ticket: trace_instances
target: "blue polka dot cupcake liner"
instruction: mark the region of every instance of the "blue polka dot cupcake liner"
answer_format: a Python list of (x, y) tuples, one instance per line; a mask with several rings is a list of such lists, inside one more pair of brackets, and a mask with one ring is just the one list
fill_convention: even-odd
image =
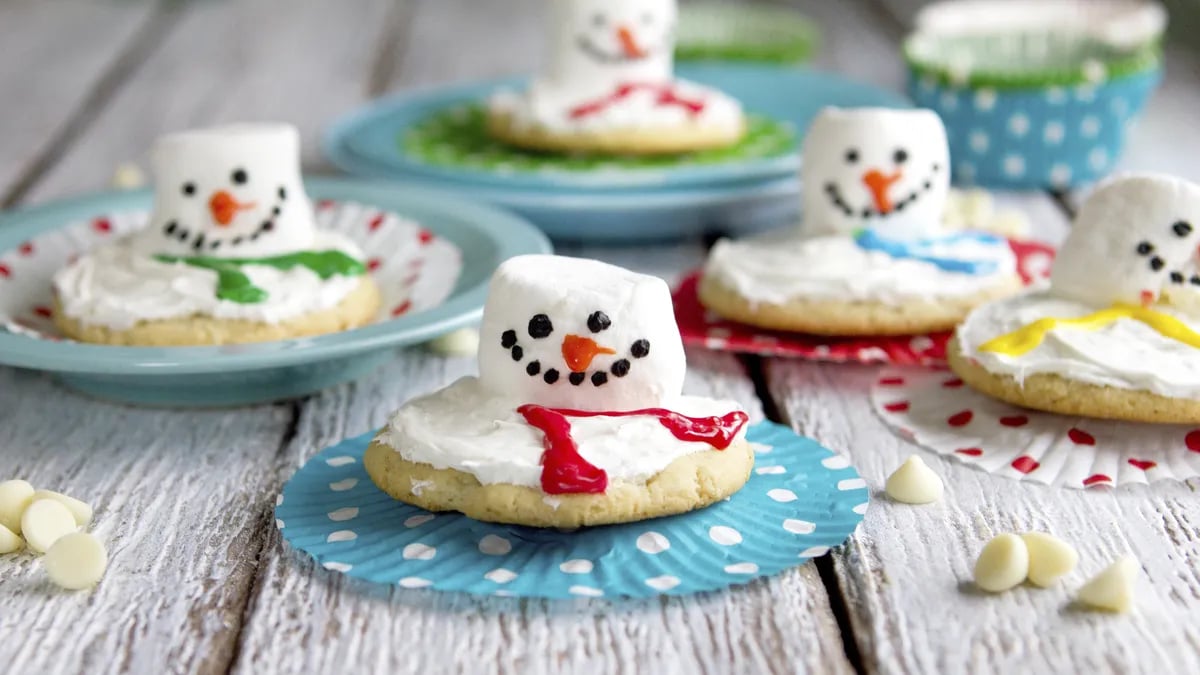
[[(1128, 133), (1162, 76), (1159, 33), (1151, 29), (1137, 43), (1113, 45), (1082, 33), (1062, 33), (1049, 26), (1038, 31), (1010, 32), (1000, 29), (993, 33), (947, 31), (921, 28), (904, 43), (909, 70), (908, 91), (916, 105), (937, 111), (946, 125), (955, 183), (993, 188), (1038, 189), (1065, 189), (1097, 181), (1112, 171), (1121, 153)], [(944, 3), (937, 11), (942, 24), (965, 23), (964, 17), (950, 17), (957, 3)], [(980, 2), (974, 2), (973, 22), (986, 21)], [(1070, 5), (1071, 12), (1087, 11), (1086, 2)], [(1065, 3), (1050, 1), (1058, 10)], [(1047, 21), (1060, 14), (1050, 11)]]
[(725, 501), (691, 513), (633, 523), (564, 531), (479, 522), (456, 513), (433, 513), (394, 500), (374, 486), (362, 465), (363, 454), (374, 434), (364, 434), (329, 447), (306, 462), (285, 485), (275, 511), (277, 526), (290, 547), (307, 553), (326, 569), (378, 584), (482, 595), (563, 599), (584, 597), (639, 598), (717, 590), (776, 574), (824, 554), (853, 534), (867, 511), (869, 492), (865, 482), (846, 459), (783, 426), (766, 422), (749, 427), (747, 438), (756, 452), (755, 468), (746, 486)]

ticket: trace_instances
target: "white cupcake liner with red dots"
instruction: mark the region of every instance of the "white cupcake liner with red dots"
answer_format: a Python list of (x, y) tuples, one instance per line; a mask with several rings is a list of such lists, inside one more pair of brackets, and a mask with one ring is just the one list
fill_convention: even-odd
[[(461, 270), (461, 251), (452, 242), (436, 236), (416, 222), (371, 206), (352, 202), (323, 200), (314, 205), (318, 228), (342, 233), (357, 243), (366, 254), (369, 273), (380, 287), (383, 303), (377, 320), (382, 321), (437, 306), (447, 299), (457, 283)], [(150, 214), (144, 210), (101, 214), (89, 219), (71, 223), (25, 242), (13, 250), (0, 252), (0, 278), (4, 283), (4, 292), (0, 296), (0, 329), (36, 338), (62, 340), (52, 320), (53, 293), (52, 280), (55, 273), (83, 253), (141, 228)]]
[[(673, 294), (676, 317), (684, 343), (713, 350), (830, 362), (928, 366), (945, 364), (945, 347), (951, 335), (950, 331), (918, 335), (896, 336), (832, 337), (768, 330), (723, 319), (703, 306), (698, 298), (698, 285), (701, 273), (697, 272), (685, 277)], [(1018, 271), (1026, 283), (1048, 277), (1054, 254), (1054, 249), (1040, 242), (1009, 240), (1017, 259)]]
[(870, 392), (874, 408), (884, 421), (903, 437), (933, 452), (954, 458), (976, 468), (1002, 477), (1073, 489), (1113, 487), (1125, 484), (1144, 484), (1164, 480), (1186, 481), (1200, 476), (1200, 426), (1139, 424), (1059, 415), (1016, 407), (970, 389), (950, 371), (938, 370), (885, 369)]

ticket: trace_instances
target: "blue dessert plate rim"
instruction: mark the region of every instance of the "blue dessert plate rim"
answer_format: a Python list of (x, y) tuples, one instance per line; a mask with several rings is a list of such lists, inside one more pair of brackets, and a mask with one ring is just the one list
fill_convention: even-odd
[[(306, 364), (423, 341), (477, 320), (481, 315), (491, 271), (502, 261), (515, 255), (551, 252), (551, 244), (543, 233), (519, 216), (434, 189), (365, 180), (309, 177), (304, 182), (311, 198), (362, 202), (411, 218), (459, 247), (463, 256), (463, 271), (450, 298), (436, 307), (349, 331), (285, 341), (215, 347), (123, 347), (43, 340), (0, 331), (0, 364), (54, 372), (104, 374), (188, 374), (254, 370)], [(0, 252), (5, 252), (38, 235), (98, 214), (150, 208), (152, 197), (150, 189), (90, 194), (0, 214)]]

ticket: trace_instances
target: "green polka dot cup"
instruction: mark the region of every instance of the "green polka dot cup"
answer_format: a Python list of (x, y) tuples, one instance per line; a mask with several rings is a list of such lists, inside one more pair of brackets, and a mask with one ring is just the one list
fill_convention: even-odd
[[(947, 127), (955, 183), (1000, 188), (1061, 190), (1095, 181), (1110, 172), (1120, 154), (1128, 131), (1161, 78), (1161, 23), (1137, 12), (1148, 7), (1142, 3), (1111, 0), (1083, 3), (1066, 0), (1043, 0), (1046, 12), (1018, 14), (1002, 8), (1010, 3), (978, 1), (935, 5), (917, 18), (918, 31), (904, 43), (909, 70), (909, 93), (917, 105), (937, 111)], [(1140, 26), (1141, 31), (1114, 32), (1114, 26), (1102, 19), (1114, 19), (1122, 26)]]

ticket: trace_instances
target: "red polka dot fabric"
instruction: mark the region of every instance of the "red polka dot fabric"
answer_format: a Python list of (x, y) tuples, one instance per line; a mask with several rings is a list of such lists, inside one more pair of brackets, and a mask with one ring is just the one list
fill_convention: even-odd
[(1017, 480), (1028, 480), (1058, 487), (1077, 489), (1111, 488), (1126, 484), (1173, 480), (1183, 481), (1200, 476), (1200, 427), (1180, 425), (1150, 425), (1065, 416), (1017, 408), (965, 387), (962, 381), (946, 370), (884, 369), (871, 390), (872, 403), (878, 415), (900, 436), (926, 449), (956, 459), (986, 472)]

